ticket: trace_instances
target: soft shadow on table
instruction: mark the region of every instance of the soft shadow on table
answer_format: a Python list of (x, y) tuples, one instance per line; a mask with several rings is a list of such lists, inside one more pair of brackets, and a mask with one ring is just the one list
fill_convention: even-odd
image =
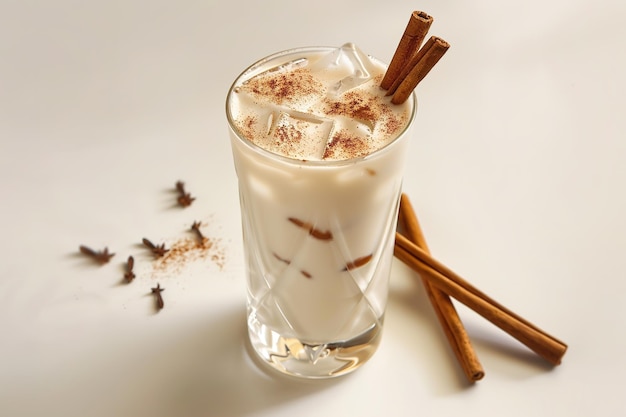
[[(90, 312), (91, 325), (87, 327), (77, 311), (75, 320), (64, 315), (60, 324), (51, 319), (58, 331), (54, 336), (30, 337), (29, 360), (19, 359), (30, 364), (18, 380), (13, 381), (6, 392), (0, 392), (0, 415), (46, 416), (186, 417), (223, 416), (236, 417), (253, 415), (320, 392), (347, 381), (350, 376), (337, 379), (314, 381), (292, 379), (258, 365), (251, 357), (248, 347), (245, 307), (242, 303), (206, 309), (206, 313), (185, 314), (183, 308), (154, 312), (150, 309), (144, 318), (134, 310), (121, 313), (111, 308), (104, 297), (98, 300), (98, 306), (120, 317), (105, 320)], [(98, 264), (77, 251), (67, 254), (67, 258), (88, 270), (100, 268)], [(117, 288), (123, 278), (125, 257), (114, 260), (120, 282), (114, 281)], [(75, 298), (64, 298), (62, 307), (55, 306), (63, 312), (74, 308)], [(146, 297), (152, 297), (147, 286)]]
[(157, 345), (141, 348), (149, 351), (140, 363), (131, 364), (133, 375), (125, 374), (115, 382), (116, 397), (121, 400), (112, 410), (117, 416), (125, 415), (137, 417), (183, 416), (187, 417), (204, 416), (244, 416), (280, 405), (331, 387), (340, 380), (312, 381), (297, 381), (273, 372), (262, 370), (251, 359), (246, 347), (247, 340), (244, 308), (239, 308), (205, 322), (201, 321), (185, 329), (169, 340), (160, 340)]

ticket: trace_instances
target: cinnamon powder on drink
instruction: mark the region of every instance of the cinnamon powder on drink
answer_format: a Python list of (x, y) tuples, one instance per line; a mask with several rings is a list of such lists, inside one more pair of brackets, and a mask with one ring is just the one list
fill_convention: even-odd
[(270, 97), (272, 101), (278, 104), (293, 102), (297, 101), (312, 95), (320, 95), (325, 94), (325, 88), (321, 82), (314, 77), (308, 69), (296, 69), (289, 71), (272, 71), (257, 77), (252, 78), (244, 83), (241, 88), (255, 95), (266, 97)]

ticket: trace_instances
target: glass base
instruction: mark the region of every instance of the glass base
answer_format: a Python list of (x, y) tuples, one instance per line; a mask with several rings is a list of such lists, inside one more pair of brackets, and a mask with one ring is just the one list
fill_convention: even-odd
[(355, 370), (372, 357), (380, 342), (382, 331), (382, 319), (373, 324), (368, 330), (358, 336), (348, 340), (319, 344), (310, 344), (292, 337), (284, 337), (257, 320), (253, 312), (248, 318), (248, 329), (251, 346), (262, 362), (283, 373), (292, 376), (313, 379), (331, 378), (346, 374)]

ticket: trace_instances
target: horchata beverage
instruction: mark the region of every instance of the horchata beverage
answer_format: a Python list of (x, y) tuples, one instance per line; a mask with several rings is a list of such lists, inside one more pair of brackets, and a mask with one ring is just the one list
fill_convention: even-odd
[(392, 104), (379, 85), (386, 68), (384, 64), (363, 53), (351, 43), (338, 48), (300, 48), (275, 54), (254, 64), (235, 81), (228, 95), (226, 109), (231, 131), (232, 149), (239, 182), (242, 222), (248, 278), (248, 327), (252, 347), (262, 359), (285, 373), (313, 378), (335, 376), (351, 371), (371, 357), (379, 343), (385, 309), (408, 132), (415, 115), (415, 97), (400, 105)]

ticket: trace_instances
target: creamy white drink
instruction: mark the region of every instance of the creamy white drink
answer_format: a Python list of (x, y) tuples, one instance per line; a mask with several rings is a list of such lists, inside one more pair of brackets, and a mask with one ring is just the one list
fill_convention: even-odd
[(392, 105), (379, 85), (385, 70), (384, 65), (362, 53), (351, 43), (339, 48), (304, 48), (276, 54), (252, 66), (239, 77), (229, 92), (227, 107), (235, 165), (239, 180), (245, 249), (248, 269), (248, 324), (252, 345), (262, 358), (284, 372), (309, 377), (335, 376), (352, 370), (372, 355), (379, 340), (385, 306), (408, 129), (416, 112), (414, 98), (401, 105)]

